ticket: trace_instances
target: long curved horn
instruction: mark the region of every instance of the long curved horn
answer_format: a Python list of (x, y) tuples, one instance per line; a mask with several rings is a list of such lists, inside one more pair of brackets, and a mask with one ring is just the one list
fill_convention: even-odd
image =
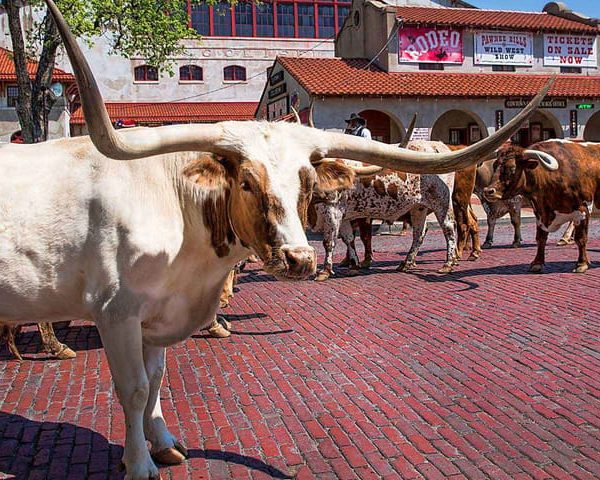
[(210, 151), (223, 154), (231, 153), (229, 148), (218, 144), (223, 135), (223, 129), (219, 124), (183, 125), (146, 129), (141, 133), (114, 130), (91, 69), (60, 11), (52, 0), (45, 0), (48, 8), (52, 14), (61, 36), (74, 70), (90, 135), (97, 149), (106, 156), (117, 159), (126, 160), (179, 151)]
[(301, 124), (302, 124), (302, 122), (298, 112), (293, 106), (290, 106), (290, 108), (292, 111), (294, 115), (296, 123)]
[(492, 135), (464, 149), (447, 153), (434, 154), (412, 151), (346, 134), (315, 130), (311, 132), (315, 139), (313, 160), (325, 157), (336, 157), (360, 161), (410, 173), (446, 173), (462, 169), (476, 163), (496, 149), (512, 136), (520, 127), (535, 111), (552, 86), (556, 77), (552, 76), (544, 87), (522, 111), (503, 127)]
[(314, 119), (314, 115), (313, 117), (314, 111), (314, 99), (311, 99), (309, 108), (308, 119), (308, 126), (312, 128), (316, 128), (315, 126)]
[(555, 157), (545, 152), (540, 151), (536, 150), (525, 150), (523, 153), (523, 158), (535, 160), (539, 162), (542, 166), (548, 170), (553, 171), (558, 170), (559, 164)]
[(417, 116), (417, 112), (415, 112), (412, 118), (408, 128), (405, 135), (403, 139), (398, 146), (401, 148), (405, 148), (408, 144), (411, 138), (416, 124)]

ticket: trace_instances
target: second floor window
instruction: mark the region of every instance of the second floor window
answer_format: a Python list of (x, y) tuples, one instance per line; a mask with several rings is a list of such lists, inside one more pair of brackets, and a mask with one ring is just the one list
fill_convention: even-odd
[(134, 68), (134, 77), (136, 82), (158, 82), (159, 79), (158, 74), (158, 69), (155, 67), (147, 65), (143, 65)]
[(179, 68), (180, 76), (180, 81), (203, 81), (203, 71), (201, 67), (194, 65), (186, 65)]
[(224, 81), (246, 81), (247, 77), (246, 76), (246, 69), (241, 66), (233, 65), (235, 66), (229, 66), (224, 68)]
[(259, 2), (248, 0), (239, 0), (234, 6), (225, 0), (219, 0), (213, 5), (187, 0), (187, 10), (189, 18), (189, 26), (203, 36), (271, 37), (290, 38), (333, 38), (341, 29), (344, 21), (350, 10), (351, 0), (263, 0)]

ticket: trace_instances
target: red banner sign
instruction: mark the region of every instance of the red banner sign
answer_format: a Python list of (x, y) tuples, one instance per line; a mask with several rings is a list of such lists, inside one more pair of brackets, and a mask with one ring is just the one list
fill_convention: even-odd
[(399, 62), (438, 63), (456, 63), (461, 64), (464, 58), (463, 51), (463, 34), (462, 30), (447, 28), (425, 28), (405, 27), (400, 30), (398, 35), (399, 39)]

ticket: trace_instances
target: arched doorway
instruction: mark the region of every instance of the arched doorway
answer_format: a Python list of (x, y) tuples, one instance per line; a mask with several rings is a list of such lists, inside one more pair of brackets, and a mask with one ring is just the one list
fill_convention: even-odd
[(583, 136), (584, 140), (594, 142), (600, 142), (600, 112), (597, 112), (589, 119), (585, 126)]
[(441, 115), (434, 124), (431, 131), (431, 140), (441, 141), (441, 142), (452, 145), (469, 145), (478, 141), (482, 138), (487, 136), (487, 129), (481, 119), (474, 114), (461, 110), (450, 110)]
[(529, 123), (522, 128), (512, 137), (512, 141), (524, 147), (527, 147), (534, 143), (554, 138), (563, 138), (563, 131), (562, 127), (554, 115), (550, 112), (538, 110), (530, 118)]
[(404, 128), (396, 123), (396, 121), (387, 114), (378, 110), (364, 110), (358, 114), (367, 121), (367, 126), (371, 133), (373, 139), (386, 143), (394, 143), (398, 142), (403, 138)]

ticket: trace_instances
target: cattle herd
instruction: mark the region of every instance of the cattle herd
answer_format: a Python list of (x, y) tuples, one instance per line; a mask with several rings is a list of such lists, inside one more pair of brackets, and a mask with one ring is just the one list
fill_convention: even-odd
[[(572, 222), (579, 253), (575, 271), (584, 272), (588, 267), (586, 244), (591, 203), (600, 204), (600, 145), (555, 140), (539, 143), (527, 150), (505, 143), (536, 109), (552, 85), (552, 79), (519, 114), (498, 131), (474, 145), (454, 150), (438, 142), (415, 142), (404, 148), (291, 123), (225, 122), (209, 125), (184, 125), (114, 131), (89, 65), (53, 1), (47, 0), (75, 71), (90, 136), (59, 140), (33, 145), (1, 145), (4, 175), (0, 179), (0, 320), (6, 329), (30, 322), (61, 322), (84, 318), (94, 322), (101, 337), (117, 394), (125, 414), (126, 436), (123, 458), (127, 479), (159, 478), (155, 463), (176, 464), (184, 461), (187, 451), (169, 431), (162, 413), (159, 392), (165, 369), (165, 349), (214, 322), (222, 289), (234, 266), (254, 252), (263, 262), (264, 270), (280, 279), (303, 280), (316, 274), (317, 258), (304, 233), (308, 223), (325, 230), (326, 258), (321, 280), (333, 272), (331, 254), (338, 232), (348, 247), (351, 266), (358, 266), (351, 223), (357, 221), (368, 238), (371, 218), (393, 221), (408, 215), (414, 230), (413, 243), (401, 270), (411, 269), (425, 233), (425, 217), (432, 212), (441, 226), (447, 242), (447, 258), (441, 270), (449, 273), (470, 237), (473, 245), (472, 259), (479, 255), (476, 220), (468, 202), (474, 189), (494, 208), (518, 212), (515, 196), (528, 200), (536, 212), (538, 250), (530, 271), (542, 271), (547, 235), (567, 222)], [(477, 164), (491, 156), (486, 182), (479, 184)], [(460, 226), (454, 228), (453, 208)], [(515, 245), (520, 244), (520, 234), (515, 232)], [(349, 161), (372, 164), (367, 168)]]

